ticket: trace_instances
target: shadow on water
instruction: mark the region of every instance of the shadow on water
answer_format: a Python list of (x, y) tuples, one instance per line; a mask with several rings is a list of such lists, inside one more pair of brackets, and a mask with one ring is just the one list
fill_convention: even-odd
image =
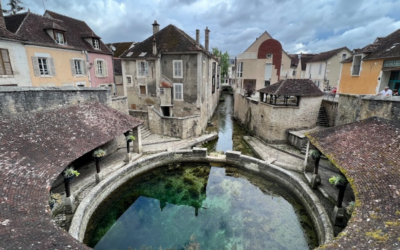
[(234, 102), (234, 98), (231, 94), (223, 93), (221, 97), (225, 101), (220, 102), (212, 119), (211, 122), (213, 126), (207, 128), (207, 132), (218, 132), (218, 138), (202, 146), (207, 148), (208, 152), (217, 151), (225, 151), (230, 150), (241, 151), (242, 154), (257, 158), (258, 158), (251, 149), (248, 145), (243, 139), (243, 136), (249, 135), (239, 124), (232, 119)]

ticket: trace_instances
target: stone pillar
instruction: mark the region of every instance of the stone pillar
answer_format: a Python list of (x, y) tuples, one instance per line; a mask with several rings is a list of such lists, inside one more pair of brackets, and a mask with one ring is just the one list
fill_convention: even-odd
[(159, 30), (159, 26), (161, 26), (157, 23), (156, 19), (152, 25), (153, 27), (153, 34), (157, 33)]
[(157, 55), (157, 50), (155, 37), (153, 37), (153, 46), (152, 53), (153, 55)]
[[(0, 12), (0, 27), (6, 29), (6, 26), (5, 21), (3, 16), (3, 12), (1, 11)], [(0, 4), (0, 11), (1, 9), (2, 11), (1, 1)]]
[(208, 27), (206, 27), (205, 32), (205, 50), (208, 51), (209, 51), (209, 35), (210, 29), (209, 31)]
[(342, 204), (346, 188), (347, 184), (346, 182), (346, 184), (337, 186), (339, 188), (339, 192), (336, 206), (335, 206), (331, 216), (331, 218), (333, 225), (343, 226), (344, 224), (345, 209), (342, 206)]
[(196, 44), (199, 45), (200, 41), (200, 33), (199, 29), (196, 29)]
[(321, 179), (319, 173), (318, 175), (319, 164), (321, 156), (321, 152), (318, 151), (320, 155), (314, 161), (314, 171), (313, 175), (311, 179), (311, 183), (310, 184), (313, 189), (317, 188), (318, 185), (321, 184)]
[(136, 153), (140, 154), (142, 153), (142, 149), (141, 134), (140, 127), (138, 126), (132, 129), (132, 134), (135, 138), (136, 139), (132, 142), (133, 146), (132, 151)]
[(70, 197), (66, 197), (64, 201), (64, 205), (65, 211), (66, 213), (70, 213), (71, 214), (75, 212), (75, 200), (74, 196), (71, 195)]

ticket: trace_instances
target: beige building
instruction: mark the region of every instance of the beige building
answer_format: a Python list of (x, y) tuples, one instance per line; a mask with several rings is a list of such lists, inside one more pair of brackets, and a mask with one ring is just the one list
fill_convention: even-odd
[(257, 38), (255, 42), (248, 47), (243, 53), (238, 55), (237, 63), (236, 78), (237, 87), (242, 91), (249, 88), (254, 91), (254, 98), (259, 96), (255, 94), (255, 90), (268, 86), (273, 83), (277, 82), (281, 79), (288, 77), (291, 73), (291, 57), (283, 51), (281, 43), (274, 39), (265, 31), (261, 36)]
[(351, 56), (351, 51), (347, 47), (343, 47), (337, 49), (317, 54), (312, 59), (308, 61), (304, 78), (312, 80), (321, 90), (328, 89), (333, 87), (337, 87), (340, 81), (341, 70), (342, 64), (340, 62)]

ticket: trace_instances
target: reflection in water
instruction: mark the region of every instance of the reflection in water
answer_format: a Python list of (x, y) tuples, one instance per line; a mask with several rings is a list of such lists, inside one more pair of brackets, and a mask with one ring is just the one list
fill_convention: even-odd
[(243, 173), (233, 168), (222, 168), (212, 167), (208, 165), (198, 166), (191, 165), (186, 167), (170, 166), (142, 176), (133, 181), (116, 191), (112, 198), (101, 205), (92, 218), (84, 242), (98, 250), (109, 249), (125, 250), (130, 249), (187, 249), (190, 244), (200, 247), (195, 249), (307, 249), (316, 246), (316, 236), (310, 229), (306, 235), (303, 230), (312, 225), (305, 213), (304, 209), (282, 188), (273, 182), (267, 181), (254, 176)]

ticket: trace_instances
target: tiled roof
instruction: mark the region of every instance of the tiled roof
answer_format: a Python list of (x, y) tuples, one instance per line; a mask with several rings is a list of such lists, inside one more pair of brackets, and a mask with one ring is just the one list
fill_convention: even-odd
[(301, 70), (304, 71), (306, 70), (306, 64), (316, 55), (314, 54), (301, 54), (300, 63), (301, 61)]
[[(177, 52), (200, 51), (209, 54), (201, 45), (197, 45), (195, 40), (188, 35), (184, 32), (173, 25), (169, 25), (159, 31), (142, 42), (136, 43), (134, 47), (126, 51), (121, 57), (124, 58), (134, 58), (138, 57), (142, 52), (146, 52), (146, 55), (143, 57), (153, 57), (156, 56), (152, 54), (153, 50), (153, 39), (155, 38), (157, 50), (158, 53), (163, 52)], [(129, 52), (133, 52), (130, 56), (126, 56)]]
[(10, 39), (17, 40), (24, 40), (23, 38), (13, 33), (2, 27), (0, 27), (0, 38)]
[(399, 245), (400, 229), (400, 159), (399, 155), (400, 149), (400, 124), (392, 121), (385, 120), (380, 118), (373, 117), (362, 121), (313, 132), (307, 135), (311, 142), (345, 174), (351, 185), (355, 194), (357, 206), (347, 226), (338, 238), (324, 249), (398, 249)]
[[(119, 57), (127, 50), (133, 45), (131, 44), (136, 44), (133, 42), (122, 42), (120, 43), (112, 43), (106, 44), (114, 54), (114, 57)], [(114, 49), (115, 47), (115, 51)]]
[(342, 50), (345, 50), (343, 49), (350, 51), (347, 47), (343, 47), (329, 51), (323, 52), (316, 55), (310, 60), (308, 61), (309, 63), (313, 62), (317, 62), (326, 61), (330, 59), (330, 58), (334, 56)]
[[(364, 47), (364, 52), (368, 52), (372, 53), (363, 58), (363, 60), (382, 58), (400, 57), (400, 29), (399, 29), (385, 37), (379, 38), (377, 38), (373, 44), (368, 45)], [(371, 47), (372, 45), (373, 49), (371, 50), (366, 50), (365, 48), (367, 47)]]
[(291, 66), (293, 67), (297, 67), (299, 62), (299, 55), (297, 54), (289, 54), (289, 56), (291, 59)]
[(26, 13), (23, 13), (12, 15), (5, 16), (6, 29), (13, 33), (16, 33), (21, 24), (25, 18), (27, 16), (28, 12), (24, 12)]
[(287, 80), (282, 80), (276, 83), (259, 90), (258, 92), (275, 95), (279, 95), (284, 96), (282, 95), (299, 96), (323, 96), (323, 92), (309, 79), (285, 79)]
[[(110, 50), (100, 41), (100, 50), (94, 49), (92, 45), (85, 41), (81, 36), (82, 33), (94, 33), (85, 22), (61, 15), (50, 11), (45, 12), (53, 17), (52, 18), (39, 15), (29, 12), (22, 15), (18, 15), (15, 18), (13, 15), (5, 16), (6, 27), (10, 27), (10, 30), (16, 30), (18, 35), (22, 37), (28, 41), (28, 43), (44, 46), (67, 49), (78, 50), (83, 50), (95, 53), (108, 54), (112, 54)], [(52, 28), (66, 31), (65, 34), (67, 45), (61, 45), (55, 42), (53, 38), (49, 36), (45, 30), (45, 29)], [(24, 15), (26, 15), (22, 22), (21, 20)]]
[(87, 153), (142, 123), (137, 119), (96, 102), (93, 102), (40, 112), (21, 113), (16, 115), (4, 116), (0, 119), (0, 187), (1, 192), (0, 199), (0, 249), (90, 249), (73, 238), (66, 232), (54, 224), (51, 220), (51, 213), (48, 209), (49, 191), (52, 183), (68, 164)]

